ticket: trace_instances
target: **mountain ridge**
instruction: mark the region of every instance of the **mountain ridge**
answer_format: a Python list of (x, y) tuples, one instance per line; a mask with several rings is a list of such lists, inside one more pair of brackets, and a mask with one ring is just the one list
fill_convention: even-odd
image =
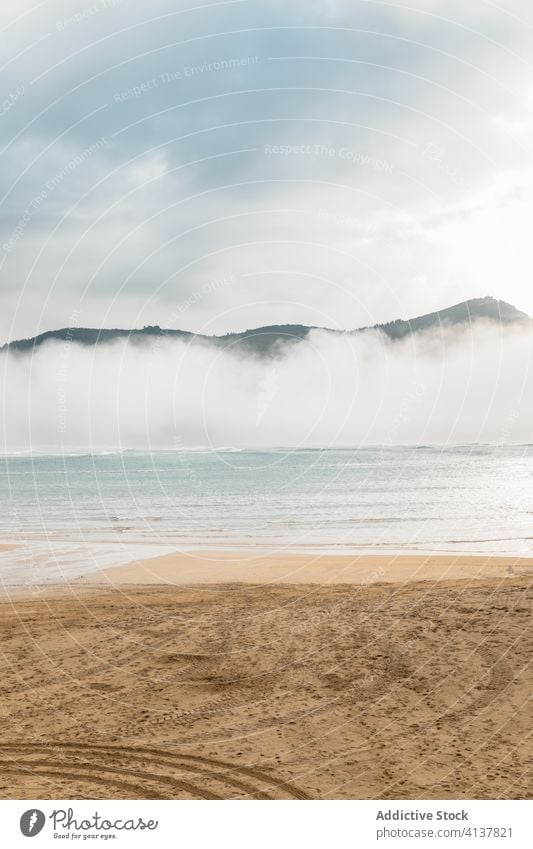
[(284, 345), (294, 344), (305, 339), (312, 330), (321, 330), (338, 335), (352, 335), (371, 332), (381, 332), (393, 342), (414, 334), (436, 328), (465, 327), (476, 321), (485, 320), (504, 326), (533, 323), (533, 319), (507, 302), (487, 296), (468, 300), (443, 309), (407, 320), (399, 319), (385, 323), (348, 330), (340, 330), (324, 327), (296, 324), (269, 325), (238, 332), (210, 336), (177, 329), (164, 329), (157, 325), (136, 329), (122, 329), (118, 328), (102, 329), (73, 327), (49, 331), (27, 339), (15, 340), (0, 347), (0, 352), (30, 353), (50, 340), (79, 344), (87, 347), (110, 343), (119, 339), (127, 339), (131, 342), (140, 343), (152, 338), (165, 338), (208, 343), (227, 348), (238, 346), (247, 353), (258, 355), (274, 354)]

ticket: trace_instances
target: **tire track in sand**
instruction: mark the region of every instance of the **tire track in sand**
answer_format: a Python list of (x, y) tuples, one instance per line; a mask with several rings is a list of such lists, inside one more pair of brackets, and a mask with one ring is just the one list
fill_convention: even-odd
[[(152, 770), (155, 763), (171, 767), (179, 771), (187, 771), (204, 776), (222, 785), (237, 788), (253, 798), (272, 798), (261, 785), (266, 785), (271, 792), (281, 793), (294, 799), (310, 799), (307, 793), (292, 783), (259, 768), (235, 764), (227, 761), (184, 753), (174, 754), (156, 748), (75, 743), (13, 744), (0, 744), (0, 751), (19, 753), (23, 756), (34, 754), (52, 753), (66, 760), (66, 765), (70, 766), (68, 755), (72, 753), (75, 758), (81, 755), (87, 763), (87, 768), (101, 779), (103, 773), (108, 772), (130, 776), (136, 776), (172, 786), (194, 794), (199, 798), (226, 798), (234, 794), (230, 791), (220, 796), (168, 775), (131, 769), (131, 764), (126, 764), (122, 767), (111, 767), (103, 763), (91, 764), (88, 760), (88, 755), (108, 755), (115, 758), (127, 758), (136, 762), (149, 759)], [(88, 775), (80, 773), (79, 778), (87, 779)], [(42, 762), (47, 767), (51, 766), (49, 761)], [(252, 778), (254, 783), (244, 780)], [(57, 769), (62, 769), (62, 765), (58, 764)], [(27, 765), (31, 767), (31, 760)]]

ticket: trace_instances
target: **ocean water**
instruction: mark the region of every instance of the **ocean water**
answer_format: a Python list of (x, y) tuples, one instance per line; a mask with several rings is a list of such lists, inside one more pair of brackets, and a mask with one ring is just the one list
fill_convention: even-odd
[(0, 458), (0, 541), (22, 543), (21, 548), (0, 554), (0, 581), (7, 583), (39, 583), (89, 573), (106, 566), (177, 550), (266, 550), (275, 551), (487, 553), (533, 556), (533, 446), (500, 447), (473, 445), (452, 447), (370, 448), (336, 450), (207, 450), (109, 453), (60, 456), (7, 456)]

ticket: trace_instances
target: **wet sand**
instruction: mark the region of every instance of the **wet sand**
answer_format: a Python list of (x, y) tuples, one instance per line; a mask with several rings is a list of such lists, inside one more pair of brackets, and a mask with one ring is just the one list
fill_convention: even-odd
[[(356, 563), (323, 562), (320, 577), (313, 563), (287, 559), (258, 568), (248, 584), (240, 579), (234, 556), (226, 555), (208, 567), (224, 578), (215, 584), (206, 564), (192, 587), (193, 563), (176, 571), (176, 557), (110, 570), (104, 574), (63, 587), (4, 592), (1, 603), (0, 797), (9, 798), (528, 798), (532, 794), (531, 693), (532, 620), (531, 563), (492, 557), (490, 565), (455, 557), (451, 563), (395, 558), (395, 572), (389, 558), (359, 558)], [(464, 578), (474, 565), (478, 578)]]
[(429, 581), (533, 575), (533, 558), (508, 557), (485, 555), (393, 555), (280, 554), (220, 552), (180, 552), (111, 568), (83, 579), (84, 583), (109, 586), (169, 584), (174, 585), (200, 585), (218, 583), (275, 584), (341, 584), (402, 583), (414, 581)]

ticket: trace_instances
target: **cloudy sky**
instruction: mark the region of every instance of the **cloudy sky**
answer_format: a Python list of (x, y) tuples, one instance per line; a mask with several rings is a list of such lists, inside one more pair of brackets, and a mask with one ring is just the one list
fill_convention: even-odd
[(212, 333), (272, 323), (298, 322), (346, 328), (423, 313), (467, 298), (493, 294), (533, 314), (533, 288), (531, 279), (533, 96), (533, 9), (529, 0), (505, 0), (504, 4), (479, 0), (390, 0), (236, 0), (205, 3), (199, 0), (4, 0), (0, 8), (3, 54), (0, 117), (1, 182), (0, 233), (0, 339), (4, 341), (67, 325), (123, 327), (157, 324)]

